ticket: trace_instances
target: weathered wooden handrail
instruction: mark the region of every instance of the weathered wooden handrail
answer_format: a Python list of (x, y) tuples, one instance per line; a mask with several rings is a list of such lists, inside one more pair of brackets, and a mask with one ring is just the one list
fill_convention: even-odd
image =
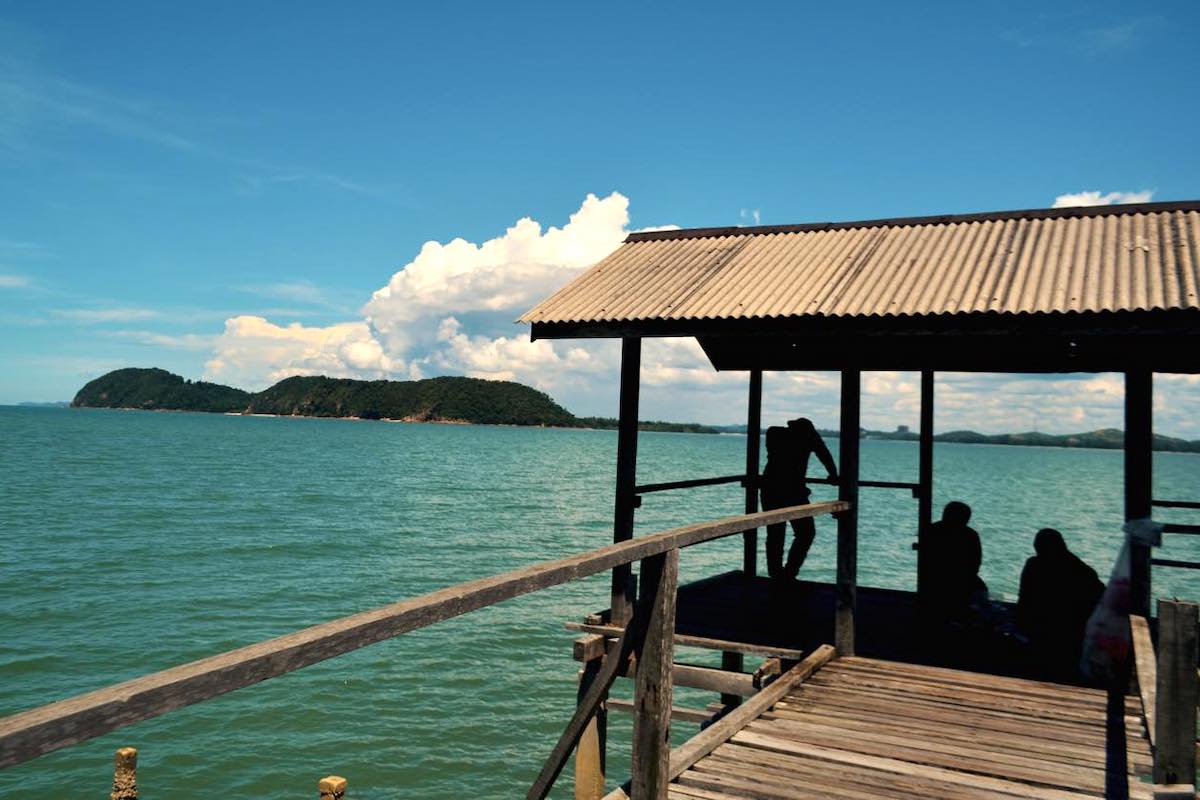
[(1153, 749), (1157, 732), (1155, 722), (1155, 694), (1157, 686), (1157, 671), (1156, 658), (1146, 618), (1132, 614), (1129, 619), (1136, 675), (1143, 712), (1145, 718), (1149, 743)]
[(676, 481), (639, 485), (634, 488), (635, 494), (644, 494), (665, 491), (731, 483), (738, 483), (745, 484), (747, 477), (743, 474), (707, 478), (689, 479)]
[[(838, 654), (835, 648), (829, 645), (822, 645), (806, 658), (749, 700), (670, 753), (668, 776), (673, 781), (702, 758), (727, 741), (750, 722), (769, 709)], [(604, 796), (603, 800), (629, 800), (631, 784), (627, 783)]]
[(467, 582), (368, 611), (352, 615), (0, 719), (0, 768), (13, 765), (134, 723), (293, 671), (380, 641), (528, 593), (566, 583), (667, 552), (740, 533), (751, 528), (844, 511), (850, 506), (841, 501), (816, 503), (738, 516), (680, 527), (498, 575)]
[[(743, 486), (759, 482), (761, 478), (752, 478), (743, 474), (702, 478), (638, 485), (634, 487), (634, 493), (639, 495), (666, 491), (732, 483), (739, 483)], [(921, 484), (913, 482), (861, 480), (857, 483), (860, 487), (875, 488), (906, 489), (915, 492), (921, 488)], [(839, 479), (815, 477), (807, 477), (804, 482), (825, 485), (839, 485)]]

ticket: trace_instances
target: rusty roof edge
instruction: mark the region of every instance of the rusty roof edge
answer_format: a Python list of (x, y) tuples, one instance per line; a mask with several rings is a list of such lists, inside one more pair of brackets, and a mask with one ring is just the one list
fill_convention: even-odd
[(1031, 209), (961, 214), (890, 218), (855, 221), (806, 223), (789, 225), (713, 227), (630, 233), (623, 243), (632, 243), (652, 241), (808, 232), (880, 227), (903, 227), (925, 225), (940, 225), (964, 222), (995, 221), (1018, 219), (1049, 219), (1154, 213), (1200, 210), (1200, 200), (1187, 200), (1113, 205)]
[(769, 322), (776, 323), (805, 321), (838, 323), (845, 322), (938, 322), (993, 319), (997, 320), (1026, 319), (1059, 319), (1070, 320), (1086, 317), (1144, 316), (1148, 314), (1200, 317), (1200, 308), (1184, 306), (1148, 305), (1144, 306), (1104, 309), (1085, 309), (1000, 311), (995, 309), (925, 313), (834, 313), (754, 315), (744, 317), (720, 316), (687, 317), (681, 318), (645, 317), (555, 320), (551, 321), (529, 320), (530, 324), (549, 327), (586, 325), (595, 327), (640, 325), (658, 323), (673, 325), (724, 323), (740, 324)]

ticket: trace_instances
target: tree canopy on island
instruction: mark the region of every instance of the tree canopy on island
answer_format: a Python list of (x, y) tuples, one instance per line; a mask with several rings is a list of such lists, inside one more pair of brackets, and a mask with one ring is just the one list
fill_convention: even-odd
[[(86, 384), (70, 404), (74, 407), (116, 408), (396, 420), (419, 422), (455, 422), (531, 426), (616, 428), (616, 420), (601, 418), (577, 418), (543, 392), (516, 382), (449, 376), (412, 381), (366, 380), (298, 376), (285, 379), (258, 394), (204, 381), (193, 382), (161, 369), (126, 368), (111, 372)], [(689, 423), (641, 422), (643, 430), (717, 433), (715, 429)]]

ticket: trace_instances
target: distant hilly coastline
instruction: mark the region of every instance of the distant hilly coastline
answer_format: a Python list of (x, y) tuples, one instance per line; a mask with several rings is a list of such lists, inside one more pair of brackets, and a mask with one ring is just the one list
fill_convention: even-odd
[[(959, 430), (933, 435), (934, 442), (1074, 448), (1122, 449), (1124, 445), (1124, 434), (1122, 430), (1109, 428), (1087, 432), (1057, 435), (1037, 432), (1031, 432), (989, 435), (969, 430)], [(1200, 453), (1200, 440), (1188, 440), (1154, 434), (1153, 447), (1154, 451), (1171, 452)], [(902, 425), (894, 431), (861, 430), (861, 438), (868, 439), (906, 441), (918, 441), (919, 435)], [(745, 432), (747, 427), (743, 425), (721, 426), (723, 432)], [(820, 434), (827, 438), (840, 436), (838, 431), (821, 429)]]
[[(187, 380), (166, 370), (155, 368), (127, 368), (110, 372), (84, 385), (71, 403), (71, 407), (203, 412), (233, 414), (350, 418), (354, 419), (607, 429), (616, 428), (616, 419), (574, 416), (544, 393), (519, 383), (450, 376), (411, 381), (368, 381), (322, 377), (290, 377), (261, 392), (254, 393), (214, 383)], [(643, 422), (638, 425), (643, 430), (678, 432), (718, 433), (717, 428), (689, 423)]]
[[(516, 382), (448, 376), (412, 381), (368, 381), (322, 377), (290, 377), (261, 392), (254, 393), (214, 383), (187, 380), (166, 370), (154, 368), (128, 368), (113, 371), (86, 384), (70, 403), (72, 407), (204, 412), (234, 414), (350, 418), (356, 419), (604, 429), (616, 429), (617, 419), (598, 417), (576, 417), (543, 392)], [(1090, 432), (1058, 435), (1035, 432), (990, 435), (964, 429), (934, 435), (936, 442), (1076, 448), (1121, 449), (1125, 441), (1122, 430), (1103, 429)], [(639, 430), (714, 434), (746, 432), (746, 425), (711, 426), (694, 423), (641, 421)], [(1200, 441), (1154, 435), (1155, 451), (1200, 453)], [(894, 431), (862, 430), (863, 439), (915, 441), (919, 435), (902, 425)], [(838, 431), (821, 430), (823, 437), (838, 437)]]

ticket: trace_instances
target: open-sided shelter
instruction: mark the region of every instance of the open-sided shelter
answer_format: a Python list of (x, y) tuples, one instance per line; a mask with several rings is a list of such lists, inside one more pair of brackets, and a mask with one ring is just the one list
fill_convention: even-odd
[[(611, 337), (623, 339), (614, 537), (618, 541), (631, 537), (640, 493), (737, 480), (746, 486), (746, 511), (756, 511), (762, 370), (836, 370), (841, 372), (840, 498), (852, 505), (838, 520), (836, 611), (836, 646), (841, 653), (855, 652), (857, 500), (860, 485), (858, 465), (860, 377), (863, 370), (913, 370), (921, 373), (919, 478), (912, 488), (919, 501), (918, 531), (930, 523), (933, 471), (934, 372), (1122, 372), (1126, 377), (1125, 517), (1148, 517), (1152, 504), (1200, 507), (1191, 501), (1154, 500), (1151, 495), (1151, 400), (1153, 372), (1200, 373), (1200, 202), (1189, 201), (776, 226), (696, 229), (632, 233), (618, 249), (521, 317), (536, 339)], [(716, 369), (748, 372), (747, 468), (744, 475), (643, 486), (636, 484), (636, 432), (642, 338), (695, 336)], [(1150, 604), (1150, 550), (1139, 547), (1134, 552), (1134, 611), (1145, 615)], [(626, 568), (614, 572), (611, 614), (616, 622), (628, 616)], [(756, 533), (746, 532), (744, 572), (755, 573)]]

